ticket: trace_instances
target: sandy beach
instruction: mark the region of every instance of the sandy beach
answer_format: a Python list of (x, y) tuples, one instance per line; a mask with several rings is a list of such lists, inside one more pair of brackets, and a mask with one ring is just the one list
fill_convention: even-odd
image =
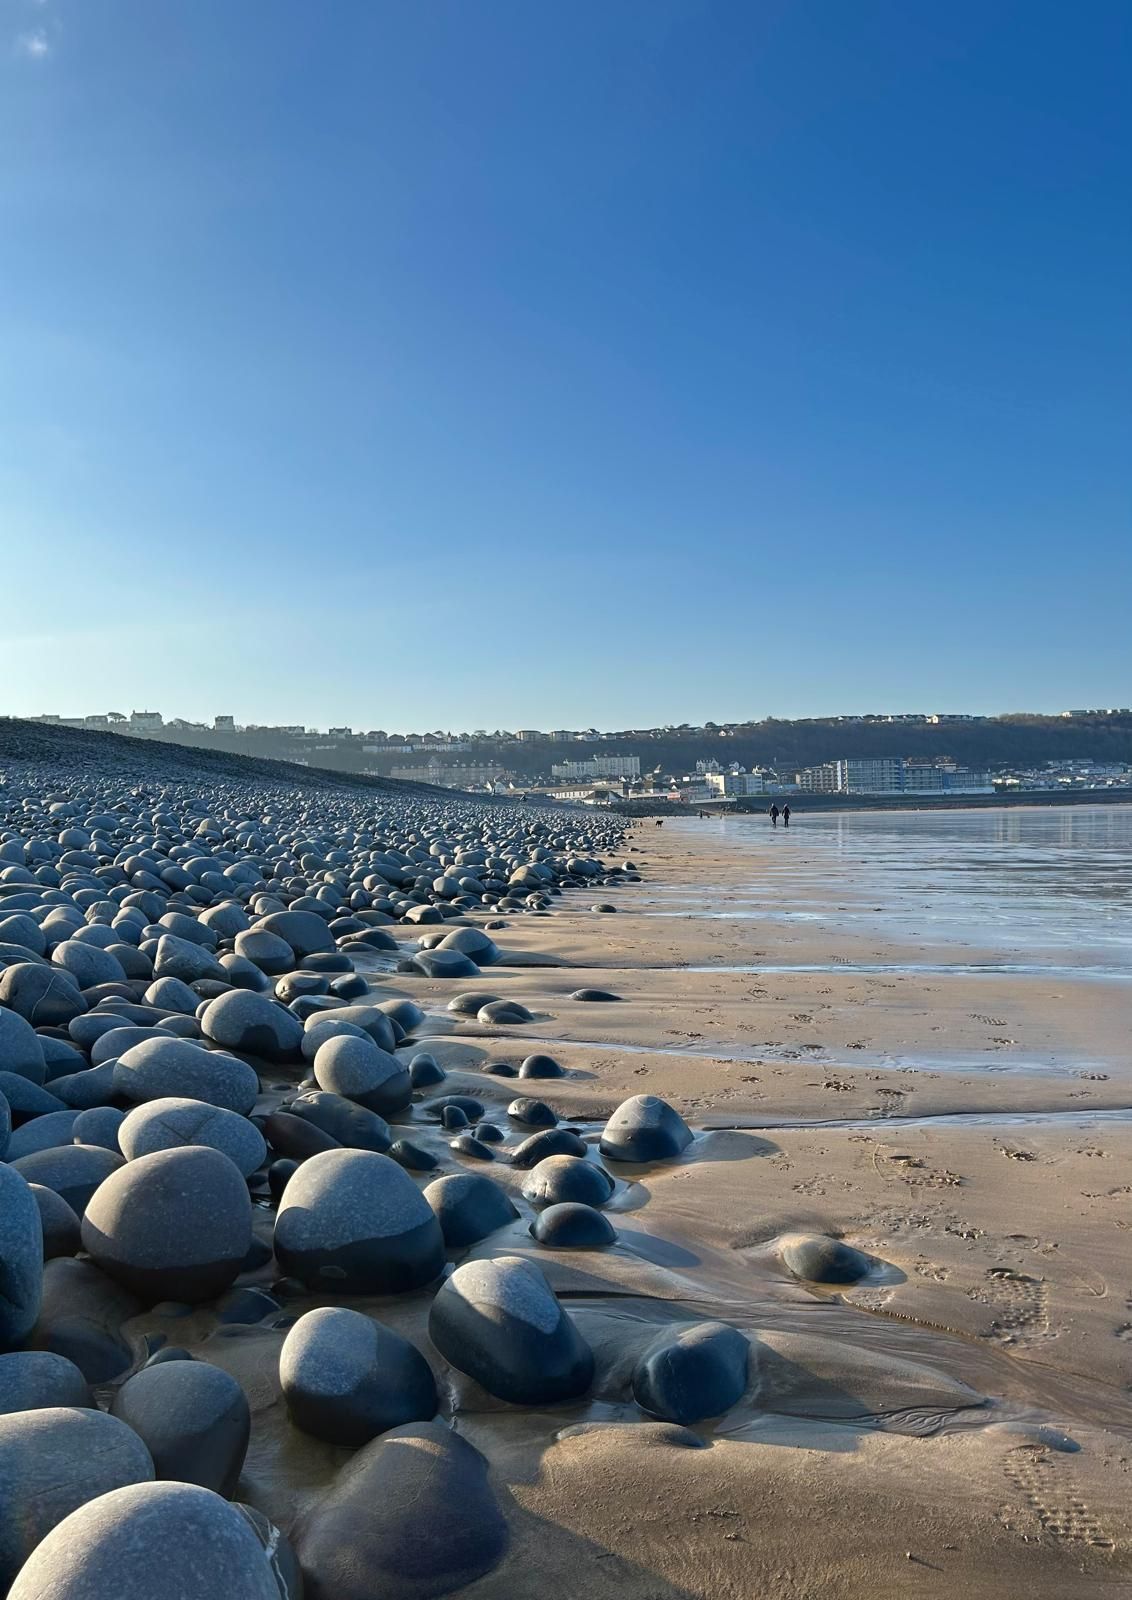
[[(597, 916), (575, 901), (497, 932), (505, 962), (480, 976), (479, 989), (523, 1001), (536, 1020), (496, 1033), (445, 1015), (453, 986), (373, 971), (380, 996), (409, 995), (430, 1012), (422, 1033), (457, 1091), (473, 1091), (501, 1118), (515, 1087), (483, 1069), (546, 1048), (568, 1069), (542, 1096), (591, 1136), (627, 1094), (662, 1094), (700, 1131), (683, 1161), (628, 1171), (609, 1210), (619, 1242), (603, 1253), (536, 1249), (526, 1213), (470, 1253), (536, 1257), (596, 1353), (605, 1381), (583, 1403), (520, 1413), (449, 1371), (453, 1425), (486, 1454), (516, 1542), (506, 1563), (466, 1591), (473, 1595), (802, 1596), (1029, 1593), (1052, 1597), (1123, 1593), (1131, 1581), (1132, 1315), (1130, 1141), (1126, 987), (1111, 976), (952, 971), (887, 974), (859, 966), (958, 966), (955, 949), (844, 933), (834, 940), (727, 913), (735, 855), (724, 833), (686, 823), (634, 835), (646, 882), (612, 895), (617, 916)], [(758, 1340), (757, 1377), (740, 1406), (691, 1432), (646, 1422), (616, 1382), (658, 1328), (710, 1318), (731, 1322)], [(345, 1453), (287, 1437), (273, 1374), (282, 1333), (260, 1328), (207, 1339), (208, 1358), (230, 1367), (252, 1394), (256, 1423), (245, 1475), (258, 1504), (284, 1524), (326, 1485)], [(782, 1266), (776, 1241), (800, 1230), (834, 1234), (869, 1254), (879, 1266), (866, 1282), (834, 1290), (796, 1283)], [(405, 1297), (365, 1307), (423, 1344), (426, 1305)], [(664, 895), (701, 897), (713, 919), (653, 915)], [(619, 994), (618, 1002), (582, 1003), (568, 997), (587, 984)], [(517, 1197), (521, 1176), (497, 1162), (490, 1172)]]

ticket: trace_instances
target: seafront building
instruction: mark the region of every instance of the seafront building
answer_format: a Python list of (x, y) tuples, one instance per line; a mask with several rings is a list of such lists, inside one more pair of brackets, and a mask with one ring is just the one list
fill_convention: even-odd
[(640, 775), (641, 765), (639, 756), (598, 756), (589, 759), (565, 761), (551, 764), (551, 776), (557, 780), (574, 780), (588, 778), (638, 779)]
[(767, 790), (767, 782), (765, 774), (761, 772), (716, 771), (702, 774), (703, 780), (714, 797), (746, 797), (765, 794)]
[(881, 794), (908, 793), (938, 794), (947, 793), (992, 793), (994, 786), (990, 774), (969, 769), (947, 761), (918, 760), (911, 758), (844, 758), (803, 769), (797, 776), (798, 786), (803, 793)]

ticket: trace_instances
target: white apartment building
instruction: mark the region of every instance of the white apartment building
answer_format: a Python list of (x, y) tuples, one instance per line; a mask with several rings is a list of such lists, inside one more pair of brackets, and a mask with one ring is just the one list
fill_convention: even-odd
[(745, 797), (765, 794), (767, 790), (766, 778), (763, 773), (729, 772), (717, 772), (703, 773), (703, 780), (715, 794), (727, 797)]
[(640, 758), (636, 756), (598, 756), (590, 759), (568, 761), (551, 764), (551, 777), (560, 780), (575, 780), (589, 778), (634, 779), (640, 777)]

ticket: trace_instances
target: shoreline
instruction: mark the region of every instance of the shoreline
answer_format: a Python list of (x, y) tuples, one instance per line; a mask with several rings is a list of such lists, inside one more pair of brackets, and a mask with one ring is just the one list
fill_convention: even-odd
[(630, 817), (643, 818), (678, 816), (692, 820), (700, 810), (716, 818), (731, 815), (765, 815), (771, 803), (790, 803), (792, 814), (801, 819), (808, 813), (827, 814), (873, 812), (898, 812), (929, 813), (971, 810), (1076, 807), (1104, 807), (1116, 804), (1132, 804), (1132, 787), (1100, 792), (1031, 791), (1009, 795), (961, 795), (932, 799), (923, 795), (874, 795), (768, 794), (764, 796), (739, 796), (728, 802), (712, 800), (692, 804), (662, 799), (652, 802), (617, 801), (609, 808)]

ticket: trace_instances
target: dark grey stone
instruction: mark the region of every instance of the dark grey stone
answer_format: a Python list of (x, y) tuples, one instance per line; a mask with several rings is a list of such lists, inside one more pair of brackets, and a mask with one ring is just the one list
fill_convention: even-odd
[(455, 929), (446, 935), (434, 949), (439, 952), (457, 951), (467, 957), (479, 968), (495, 964), (500, 958), (500, 951), (488, 934), (475, 927), (468, 926)]
[(136, 1103), (167, 1098), (190, 1098), (246, 1115), (254, 1107), (259, 1091), (259, 1081), (253, 1069), (235, 1056), (223, 1051), (210, 1051), (190, 1041), (172, 1037), (147, 1041), (130, 1048), (114, 1066), (114, 1087), (126, 1100)]
[[(349, 1024), (362, 1030), (380, 1048), (388, 1052), (393, 1051), (397, 1043), (396, 1032), (391, 1018), (378, 1006), (370, 1004), (336, 1006), (332, 1013), (310, 1019), (306, 1027), (306, 1032), (313, 1032), (328, 1024), (330, 1028), (329, 1036), (349, 1031), (342, 1024)], [(303, 1053), (309, 1059), (314, 1059), (308, 1048)], [(323, 1042), (320, 1037), (318, 1045)]]
[(553, 1127), (557, 1125), (558, 1117), (546, 1102), (528, 1097), (520, 1097), (511, 1102), (507, 1109), (508, 1118), (527, 1127), (540, 1128)]
[(28, 1341), (31, 1348), (53, 1351), (73, 1361), (91, 1384), (107, 1383), (132, 1367), (136, 1355), (120, 1331), (123, 1324), (141, 1310), (140, 1302), (88, 1261), (60, 1257), (46, 1262), (43, 1275), (43, 1299), (40, 1317)]
[(89, 1385), (80, 1370), (65, 1357), (47, 1351), (23, 1350), (0, 1355), (0, 1415), (56, 1407), (89, 1408), (95, 1404)]
[(522, 1141), (511, 1153), (511, 1164), (520, 1168), (530, 1168), (548, 1157), (559, 1155), (585, 1157), (586, 1145), (578, 1135), (563, 1127), (552, 1127), (531, 1135)]
[(508, 1525), (491, 1491), (485, 1462), (476, 1449), (440, 1421), (392, 1429), (361, 1449), (343, 1469), (327, 1494), (302, 1519), (295, 1541), (310, 1600), (429, 1600), (465, 1587), (497, 1567), (508, 1549)]
[(60, 969), (46, 965), (20, 962), (6, 968), (0, 975), (0, 1004), (13, 1010), (34, 1026), (65, 1025), (89, 1008), (72, 976)]
[(129, 1162), (104, 1183), (87, 1208), (82, 1227), (83, 1246), (94, 1262), (130, 1291), (150, 1303), (163, 1300), (196, 1302), (214, 1297), (228, 1287), (240, 1271), (251, 1242), (251, 1205), (246, 1186), (236, 1165), (216, 1150), (192, 1146), (158, 1151)]
[(464, 1263), (443, 1283), (433, 1301), (429, 1316), (429, 1337), (452, 1366), (476, 1380), (490, 1394), (514, 1404), (533, 1406), (550, 1405), (585, 1394), (592, 1381), (594, 1364), (591, 1350), (557, 1300), (540, 1268), (525, 1259), (506, 1256)]
[(18, 1578), (8, 1600), (130, 1600), (149, 1600), (156, 1592), (173, 1600), (297, 1600), (293, 1571), (288, 1572), (286, 1543), (259, 1512), (232, 1505), (208, 1490), (190, 1484), (158, 1482), (117, 1489), (80, 1508), (39, 1545)]
[(486, 1027), (505, 1026), (523, 1024), (533, 1020), (533, 1014), (519, 1002), (507, 999), (499, 999), (486, 1002), (477, 1014), (478, 1023)]
[(65, 1109), (64, 1103), (47, 1089), (19, 1075), (0, 1070), (0, 1089), (8, 1104), (13, 1127), (18, 1127), (30, 1119)]
[(68, 1106), (80, 1111), (108, 1106), (116, 1094), (114, 1076), (115, 1062), (109, 1061), (82, 1071), (52, 1079), (51, 1091)]
[(524, 1181), (521, 1192), (524, 1198), (535, 1206), (551, 1206), (566, 1203), (578, 1203), (598, 1209), (607, 1203), (614, 1191), (614, 1181), (604, 1168), (582, 1157), (571, 1155), (552, 1155), (538, 1162)]
[(610, 1117), (601, 1137), (600, 1145), (601, 1153), (610, 1159), (630, 1163), (646, 1163), (675, 1158), (692, 1142), (692, 1132), (676, 1111), (664, 1100), (652, 1095), (638, 1095), (626, 1100)]
[(559, 1078), (565, 1075), (562, 1066), (552, 1057), (543, 1053), (535, 1053), (525, 1058), (519, 1069), (519, 1077), (525, 1079), (544, 1079)]
[(299, 1058), (304, 1029), (298, 1018), (285, 1007), (264, 995), (241, 989), (221, 996), (210, 1003), (200, 1020), (204, 1036), (228, 1049), (259, 1056), (270, 1061), (289, 1061)]
[(70, 1107), (36, 1117), (23, 1123), (11, 1133), (6, 1160), (13, 1162), (39, 1151), (67, 1145), (73, 1142), (72, 1134), (75, 1122), (82, 1113)]
[(419, 1052), (410, 1059), (409, 1066), (410, 1080), (413, 1090), (422, 1090), (444, 1081), (447, 1075), (429, 1052)]
[(81, 1217), (93, 1196), (105, 1179), (123, 1166), (123, 1158), (113, 1152), (94, 1146), (80, 1146), (71, 1144), (34, 1152), (13, 1163), (11, 1168), (28, 1182), (53, 1190)]
[(113, 1106), (100, 1106), (83, 1111), (78, 1114), (73, 1126), (72, 1137), (75, 1144), (96, 1146), (121, 1154), (118, 1135), (125, 1114)]
[(457, 1015), (473, 1018), (487, 1005), (499, 1002), (502, 997), (486, 992), (468, 991), (457, 995), (448, 1002), (446, 1009)]
[(637, 1363), (632, 1380), (634, 1398), (643, 1409), (670, 1422), (686, 1425), (723, 1414), (739, 1401), (747, 1389), (750, 1346), (746, 1337), (736, 1328), (720, 1322), (707, 1322), (683, 1329), (675, 1336), (667, 1329)]
[(411, 1171), (432, 1171), (439, 1165), (437, 1157), (417, 1144), (407, 1140), (398, 1139), (390, 1147), (388, 1153), (398, 1164)]
[(118, 1132), (121, 1151), (131, 1161), (157, 1151), (188, 1146), (208, 1147), (219, 1151), (230, 1159), (245, 1178), (262, 1166), (268, 1153), (262, 1132), (248, 1118), (226, 1109), (193, 1099), (166, 1097), (136, 1106), (125, 1118)]
[(424, 1197), (438, 1218), (447, 1249), (462, 1249), (479, 1242), (493, 1232), (510, 1224), (519, 1213), (504, 1189), (488, 1177), (470, 1173), (457, 1173), (438, 1178), (424, 1189)]
[(410, 1103), (412, 1088), (408, 1072), (403, 1064), (368, 1038), (360, 1039), (345, 1035), (328, 1038), (317, 1050), (314, 1061), (314, 1074), (320, 1088), (352, 1100), (383, 1117), (392, 1116)]
[(340, 1142), (313, 1121), (298, 1117), (288, 1111), (278, 1110), (269, 1115), (264, 1124), (264, 1132), (273, 1151), (284, 1157), (302, 1161), (328, 1150), (340, 1148)]
[(842, 1242), (825, 1235), (793, 1235), (783, 1242), (781, 1249), (782, 1260), (793, 1275), (801, 1280), (833, 1284), (845, 1284), (859, 1281), (870, 1272), (872, 1264), (868, 1255)]
[(156, 1478), (196, 1484), (231, 1500), (236, 1489), (250, 1437), (250, 1408), (242, 1386), (229, 1373), (202, 1360), (168, 1362), (145, 1368), (116, 1391), (110, 1412), (134, 1430), (152, 1455)]
[(325, 920), (316, 913), (307, 911), (271, 912), (254, 923), (254, 930), (275, 934), (289, 946), (299, 960), (319, 952), (334, 953), (335, 940)]
[(279, 1371), (281, 1387), (291, 1420), (301, 1430), (335, 1445), (362, 1445), (389, 1429), (432, 1418), (437, 1412), (437, 1394), (432, 1372), (423, 1356), (411, 1343), (368, 1316), (349, 1308), (322, 1307), (306, 1313), (291, 1327), (280, 1353)]
[(69, 1204), (54, 1191), (32, 1182), (29, 1186), (39, 1210), (43, 1234), (43, 1262), (62, 1256), (74, 1256), (81, 1248), (80, 1218)]
[(0, 1066), (4, 1071), (16, 1074), (36, 1084), (43, 1084), (46, 1070), (42, 1044), (32, 1025), (18, 1011), (0, 1005)]
[(495, 1155), (489, 1144), (479, 1139), (473, 1134), (469, 1132), (458, 1133), (449, 1143), (449, 1147), (454, 1153), (478, 1160), (487, 1162), (495, 1160)]
[[(0, 1417), (0, 1592), (6, 1590), (34, 1550), (56, 1526), (82, 1505), (123, 1485), (152, 1480), (153, 1465), (145, 1445), (125, 1424), (94, 1409), (51, 1407)], [(21, 1584), (26, 1595), (37, 1593), (24, 1579)]]
[(444, 1266), (444, 1244), (438, 1221), (414, 1183), (394, 1160), (372, 1151), (342, 1149), (314, 1156), (293, 1175), (279, 1204), (275, 1229), (275, 1253), (285, 1273), (309, 1284), (357, 1294), (391, 1293), (421, 1287), (438, 1277)]
[(0, 1351), (22, 1344), (35, 1324), (41, 1305), (43, 1270), (43, 1235), (39, 1209), (25, 1178), (10, 1167), (0, 1163)]
[(570, 1249), (595, 1249), (606, 1248), (616, 1242), (616, 1232), (606, 1216), (599, 1210), (584, 1203), (571, 1201), (552, 1204), (540, 1212), (531, 1227), (532, 1236), (544, 1247)]

